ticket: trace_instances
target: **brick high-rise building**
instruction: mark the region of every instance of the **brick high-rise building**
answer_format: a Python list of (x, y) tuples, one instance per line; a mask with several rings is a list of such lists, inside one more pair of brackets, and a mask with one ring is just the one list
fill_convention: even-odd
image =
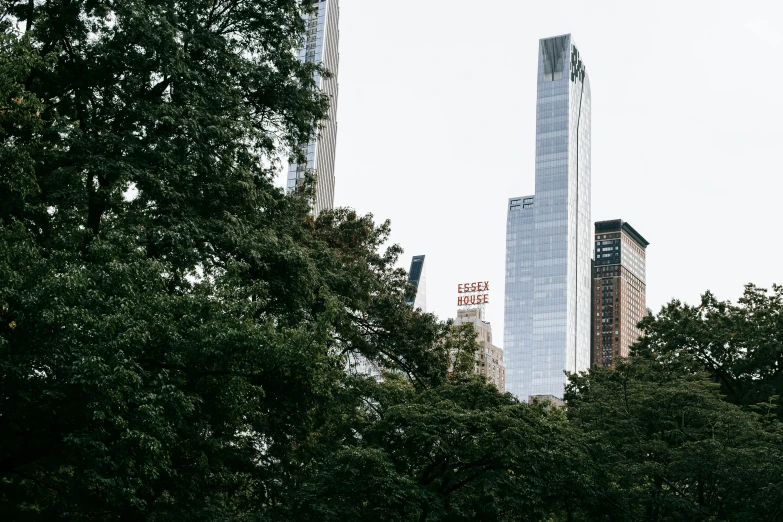
[(626, 222), (618, 220), (603, 221), (595, 223), (595, 259), (593, 267), (592, 294), (592, 364), (602, 366), (614, 366), (618, 357), (628, 357), (629, 347), (642, 335), (637, 324), (646, 314), (646, 284), (645, 280), (646, 248), (649, 243), (632, 227)]

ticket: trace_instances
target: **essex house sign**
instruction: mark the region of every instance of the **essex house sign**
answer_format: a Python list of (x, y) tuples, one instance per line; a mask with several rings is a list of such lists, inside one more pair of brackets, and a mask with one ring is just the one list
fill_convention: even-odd
[(488, 297), (489, 285), (489, 281), (475, 281), (477, 282), (464, 283), (458, 284), (458, 291), (457, 306), (480, 306), (489, 303)]

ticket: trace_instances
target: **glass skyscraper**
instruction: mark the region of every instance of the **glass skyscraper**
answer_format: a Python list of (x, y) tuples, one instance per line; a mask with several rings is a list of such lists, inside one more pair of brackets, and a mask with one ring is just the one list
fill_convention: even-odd
[(318, 136), (303, 147), (307, 160), (305, 164), (294, 163), (289, 166), (287, 182), (287, 190), (292, 191), (304, 180), (306, 172), (316, 172), (316, 190), (315, 199), (312, 204), (314, 215), (318, 215), (321, 211), (333, 208), (334, 199), (335, 177), (334, 169), (337, 127), (336, 118), (338, 91), (337, 77), (339, 57), (338, 51), (339, 31), (338, 27), (339, 15), (338, 0), (313, 0), (313, 13), (306, 17), (307, 32), (304, 46), (300, 51), (299, 56), (302, 61), (321, 63), (333, 75), (328, 79), (316, 74), (315, 78), (318, 88), (329, 96), (330, 102), (328, 117), (323, 123)]
[(408, 284), (412, 285), (415, 289), (415, 294), (405, 301), (415, 309), (420, 309), (426, 313), (426, 282), (425, 259), (424, 255), (413, 256), (409, 272)]
[(504, 348), (506, 356), (506, 389), (525, 402), (532, 396), (551, 396), (562, 398), (566, 379), (564, 372), (586, 371), (590, 363), (591, 260), (592, 256), (590, 145), (591, 96), (589, 82), (579, 51), (570, 34), (539, 40), (536, 119), (535, 195), (511, 198), (508, 204), (507, 224), (504, 329)]

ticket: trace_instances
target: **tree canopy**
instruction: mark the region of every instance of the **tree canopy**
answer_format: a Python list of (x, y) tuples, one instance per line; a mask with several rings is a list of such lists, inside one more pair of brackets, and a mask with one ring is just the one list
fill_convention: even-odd
[[(300, 191), (287, 195), (273, 181), (283, 162), (318, 131), (329, 101), (315, 88), (313, 73), (329, 74), (316, 64), (299, 62), (293, 50), (302, 43), (308, 0), (35, 0), (0, 0), (0, 519), (13, 521), (368, 520), (406, 521), (625, 520), (781, 520), (783, 516), (783, 438), (777, 401), (781, 391), (781, 287), (769, 293), (751, 286), (736, 306), (706, 294), (698, 308), (675, 301), (642, 322), (644, 333), (631, 357), (612, 369), (595, 368), (570, 378), (565, 408), (522, 403), (473, 374), (476, 333), (409, 307), (407, 275), (396, 267), (402, 248), (388, 244), (390, 225), (344, 207), (312, 216), (309, 200), (317, 175)], [(383, 373), (379, 378), (356, 373), (351, 362), (364, 360)]]
[(572, 378), (567, 390), (568, 415), (573, 429), (580, 435), (589, 458), (589, 470), (600, 477), (599, 504), (585, 507), (589, 519), (662, 521), (667, 520), (778, 520), (783, 513), (783, 457), (780, 450), (782, 441), (780, 426), (769, 418), (726, 402), (719, 392), (719, 386), (703, 371), (693, 371), (690, 358), (674, 355), (665, 355), (654, 359), (638, 356), (622, 361), (613, 369), (593, 367), (588, 374)]
[[(729, 401), (742, 406), (774, 405), (783, 393), (783, 286), (775, 285), (770, 291), (749, 284), (736, 304), (716, 299), (712, 293), (706, 291), (698, 305), (689, 305), (673, 299), (656, 317), (648, 317), (642, 322), (646, 335), (640, 340), (638, 351), (647, 355), (687, 353), (693, 358), (698, 367), (705, 371), (717, 382)], [(783, 411), (777, 409), (779, 416)]]
[(316, 132), (327, 101), (313, 86), (314, 65), (300, 62), (291, 51), (302, 39), (307, 2), (276, 0), (262, 2), (5, 2), (0, 65), (0, 186), (0, 267), (2, 411), (2, 514), (6, 519), (125, 520), (232, 519), (259, 516), (281, 501), (279, 489), (296, 465), (289, 455), (328, 418), (329, 404), (341, 390), (346, 356), (358, 353), (401, 371), (421, 387), (444, 378), (445, 360), (435, 344), (444, 328), (432, 316), (417, 314), (405, 305), (406, 275), (394, 267), (400, 248), (384, 247), (390, 227), (345, 209), (312, 219), (306, 192), (287, 196), (274, 185), (273, 174), (283, 158)]

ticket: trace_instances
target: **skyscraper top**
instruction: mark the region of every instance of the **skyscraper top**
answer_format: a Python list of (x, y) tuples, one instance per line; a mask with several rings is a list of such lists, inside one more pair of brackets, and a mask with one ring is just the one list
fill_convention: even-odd
[(424, 255), (413, 256), (409, 272), (408, 284), (414, 287), (414, 292), (412, 296), (407, 299), (407, 303), (416, 309), (419, 308), (426, 313), (426, 282), (425, 259)]
[(578, 50), (570, 34), (563, 35), (540, 39), (540, 56), (542, 57), (543, 67), (542, 73), (544, 81), (555, 81), (563, 79), (565, 70), (565, 63), (569, 61), (569, 74), (571, 82), (577, 82), (584, 83), (586, 74), (586, 70)]
[(595, 223), (595, 230), (596, 234), (605, 233), (625, 231), (629, 237), (633, 239), (640, 247), (645, 248), (649, 245), (649, 242), (636, 231), (630, 224), (619, 219), (614, 220), (599, 221)]

